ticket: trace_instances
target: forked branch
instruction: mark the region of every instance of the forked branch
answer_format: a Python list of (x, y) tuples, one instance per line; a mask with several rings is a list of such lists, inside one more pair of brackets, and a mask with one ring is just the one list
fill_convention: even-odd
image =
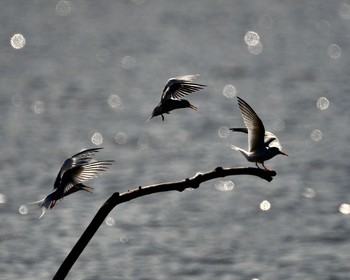
[(239, 175), (250, 175), (257, 176), (270, 182), (276, 174), (276, 172), (255, 168), (227, 168), (217, 167), (217, 168), (206, 173), (198, 173), (193, 177), (181, 181), (145, 186), (144, 187), (140, 186), (136, 188), (123, 193), (114, 193), (102, 206), (97, 213), (76, 244), (63, 262), (53, 278), (55, 280), (64, 279), (78, 258), (94, 235), (107, 216), (113, 208), (120, 204), (143, 196), (161, 192), (172, 191), (179, 191), (181, 192), (187, 188), (198, 188), (201, 183), (214, 179), (228, 176)]

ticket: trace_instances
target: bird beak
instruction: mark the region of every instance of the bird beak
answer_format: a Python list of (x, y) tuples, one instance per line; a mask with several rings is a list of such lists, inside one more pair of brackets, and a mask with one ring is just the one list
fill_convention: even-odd
[(154, 116), (153, 115), (151, 116), (147, 119), (145, 123), (148, 123)]
[(287, 156), (289, 155), (283, 152), (281, 150), (280, 153), (281, 154), (285, 156)]

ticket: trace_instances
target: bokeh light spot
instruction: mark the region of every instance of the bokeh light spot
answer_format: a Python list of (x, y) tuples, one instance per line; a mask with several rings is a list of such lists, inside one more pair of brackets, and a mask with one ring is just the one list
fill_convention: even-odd
[(149, 143), (147, 139), (148, 138), (142, 137), (140, 137), (137, 142), (137, 146), (139, 150), (143, 151), (148, 149), (149, 147)]
[(229, 84), (227, 85), (225, 85), (223, 89), (223, 95), (227, 98), (232, 98), (236, 96), (236, 89), (233, 85)]
[(342, 50), (341, 49), (337, 44), (332, 44), (328, 46), (327, 52), (328, 56), (332, 58), (333, 59), (339, 59), (341, 55)]
[(12, 104), (16, 107), (20, 107), (23, 103), (23, 98), (21, 94), (20, 93), (16, 93), (12, 96), (11, 100)]
[(106, 225), (111, 226), (115, 225), (115, 219), (113, 217), (109, 216), (110, 217), (107, 217), (105, 221), (106, 223)]
[(11, 38), (10, 42), (12, 47), (15, 49), (21, 49), (25, 46), (26, 42), (26, 41), (25, 37), (21, 34), (14, 34)]
[(306, 198), (314, 198), (316, 194), (317, 193), (313, 190), (315, 189), (309, 188), (304, 188), (302, 192), (302, 196)]
[(234, 188), (234, 183), (230, 180), (219, 180), (215, 185), (216, 190), (220, 191), (224, 191), (224, 192), (228, 191), (232, 191)]
[(314, 129), (311, 133), (310, 137), (313, 141), (317, 142), (321, 140), (323, 136), (322, 132), (318, 129)]
[(127, 70), (131, 70), (131, 69), (135, 68), (136, 64), (136, 59), (132, 56), (125, 56), (122, 60), (122, 68)]
[(125, 144), (127, 140), (127, 137), (125, 133), (123, 132), (118, 132), (115, 137), (115, 142), (119, 144)]
[(229, 128), (225, 126), (221, 126), (218, 130), (218, 136), (221, 138), (227, 138), (229, 136), (230, 132)]
[(271, 205), (269, 201), (265, 200), (263, 200), (260, 204), (260, 209), (263, 211), (267, 211), (271, 209)]
[(345, 215), (349, 215), (350, 213), (350, 204), (344, 203), (340, 205), (339, 208), (340, 213), (344, 214)]
[(128, 243), (128, 237), (124, 235), (119, 238), (121, 239), (119, 239), (122, 244), (124, 244)]
[(98, 50), (98, 51), (96, 55), (98, 61), (102, 63), (105, 63), (109, 61), (111, 57), (111, 55), (109, 51), (110, 50), (105, 49), (102, 49)]
[(258, 20), (258, 25), (263, 28), (267, 29), (271, 28), (273, 24), (273, 20), (271, 16), (267, 14), (263, 14), (265, 15), (260, 16)]
[(66, 16), (70, 15), (73, 11), (73, 6), (72, 2), (64, 0), (61, 0), (60, 2), (59, 0), (55, 8), (56, 14), (59, 16)]
[(23, 215), (29, 214), (28, 213), (28, 207), (25, 205), (21, 205), (19, 208), (19, 213)]
[(34, 102), (34, 104), (32, 106), (32, 111), (37, 114), (41, 114), (45, 112), (45, 104), (44, 102), (39, 100), (39, 101)]
[(325, 97), (320, 97), (317, 102), (317, 104), (316, 104), (318, 109), (323, 110), (327, 109), (329, 106), (329, 100)]
[(263, 50), (263, 46), (261, 42), (259, 42), (255, 45), (248, 45), (248, 50), (251, 54), (255, 55), (259, 55), (262, 51)]
[(91, 138), (91, 142), (96, 145), (101, 145), (103, 142), (103, 137), (99, 132), (95, 132)]
[(3, 194), (0, 193), (0, 204), (5, 204), (7, 201), (7, 197)]
[(108, 105), (112, 108), (115, 109), (121, 108), (122, 104), (121, 98), (117, 95), (113, 94), (112, 95), (111, 94), (107, 100)]
[(341, 18), (345, 20), (349, 20), (350, 18), (350, 5), (346, 3), (341, 3), (338, 10), (338, 14)]
[(330, 31), (331, 29), (331, 25), (328, 21), (324, 20), (322, 20), (316, 24), (316, 30), (317, 30), (319, 34), (323, 35), (327, 35)]
[(258, 33), (257, 33), (253, 31), (249, 31), (245, 33), (244, 39), (245, 43), (249, 46), (253, 46), (257, 45), (260, 41), (260, 37), (259, 37)]

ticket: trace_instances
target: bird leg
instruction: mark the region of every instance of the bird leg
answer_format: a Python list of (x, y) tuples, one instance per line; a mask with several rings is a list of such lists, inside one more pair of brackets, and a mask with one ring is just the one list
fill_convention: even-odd
[(49, 208), (52, 209), (55, 205), (56, 201), (54, 200), (52, 201), (51, 202)]
[(164, 117), (162, 113), (161, 115), (162, 119), (162, 121), (164, 121)]
[(255, 162), (256, 167), (259, 169), (261, 168), (258, 166), (258, 162)]
[(262, 163), (263, 168), (264, 166), (265, 171), (273, 171), (271, 170), (266, 167), (265, 166), (263, 161)]

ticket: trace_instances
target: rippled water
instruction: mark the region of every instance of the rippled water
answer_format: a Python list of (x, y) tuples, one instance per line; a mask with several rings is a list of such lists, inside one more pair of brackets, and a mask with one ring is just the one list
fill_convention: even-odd
[[(227, 143), (246, 148), (246, 135), (228, 133), (228, 127), (243, 126), (235, 95), (244, 98), (261, 117), (267, 130), (277, 134), (288, 157), (279, 156), (265, 164), (278, 172), (277, 177), (270, 183), (254, 177), (243, 176), (217, 179), (203, 184), (199, 189), (153, 195), (132, 201), (113, 210), (72, 269), (67, 279), (303, 279), (350, 279), (350, 261), (349, 128), (349, 53), (350, 5), (344, 1), (159, 1), (155, 0), (95, 1), (33, 1), (5, 1), (1, 8), (0, 143), (2, 158), (0, 166), (0, 274), (2, 279), (50, 279), (104, 201), (115, 191), (124, 191), (138, 186), (184, 179), (219, 166), (252, 166), (241, 154), (230, 149)], [(107, 173), (90, 183), (95, 193), (76, 193), (60, 202), (39, 221), (40, 209), (27, 203), (39, 199), (50, 192), (56, 175), (64, 159), (83, 149), (97, 146), (104, 146), (97, 158), (117, 160)], [(165, 83), (172, 76), (199, 73), (198, 82), (208, 85), (205, 89), (190, 96), (189, 100), (198, 107), (198, 111), (180, 110), (165, 116), (164, 123), (160, 117), (145, 122), (158, 102)]]

